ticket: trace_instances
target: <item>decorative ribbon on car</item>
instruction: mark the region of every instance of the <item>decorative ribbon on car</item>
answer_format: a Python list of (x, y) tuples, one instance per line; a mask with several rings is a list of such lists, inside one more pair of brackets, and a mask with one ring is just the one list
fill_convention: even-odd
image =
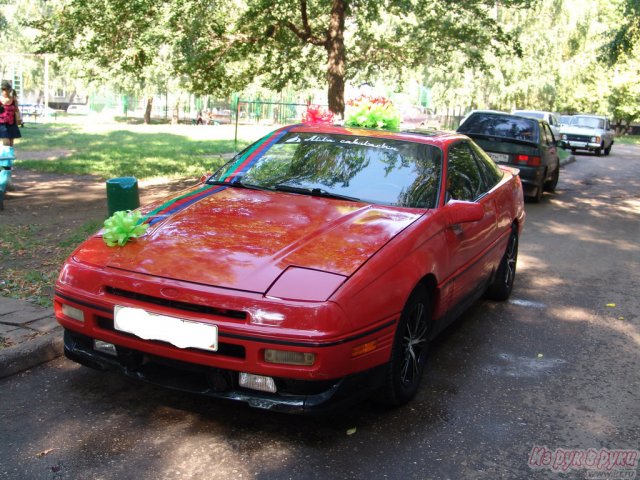
[(239, 177), (256, 163), (271, 146), (276, 143), (293, 128), (299, 125), (291, 125), (278, 130), (267, 136), (257, 142), (234, 162), (231, 166), (222, 176), (220, 180), (226, 183), (231, 183), (235, 178)]

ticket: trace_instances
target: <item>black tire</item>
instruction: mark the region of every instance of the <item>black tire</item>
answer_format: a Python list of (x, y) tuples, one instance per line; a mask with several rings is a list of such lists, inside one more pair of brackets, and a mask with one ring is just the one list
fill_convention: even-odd
[(551, 179), (546, 182), (544, 186), (544, 189), (549, 192), (554, 192), (557, 186), (557, 184), (559, 180), (559, 166), (558, 166), (552, 175)]
[(605, 147), (604, 152), (605, 156), (608, 156), (610, 154), (612, 146), (612, 144), (610, 145), (606, 148)]
[(386, 382), (381, 391), (379, 399), (386, 405), (397, 407), (404, 404), (413, 398), (416, 394), (420, 385), (427, 359), (432, 326), (430, 296), (426, 287), (419, 285), (413, 291), (403, 309), (395, 335), (390, 362), (388, 368)]
[(602, 143), (601, 146), (599, 148), (595, 149), (595, 155), (599, 157), (600, 155), (601, 157), (603, 145)]
[(543, 178), (538, 186), (535, 194), (529, 197), (528, 197), (531, 202), (536, 203), (540, 203), (541, 201), (544, 189), (544, 178)]
[(511, 293), (515, 279), (518, 250), (518, 236), (514, 227), (509, 238), (506, 250), (493, 280), (486, 293), (486, 297), (493, 300), (504, 301), (508, 299)]
[(571, 153), (574, 154), (575, 154), (577, 150), (575, 149), (577, 148), (571, 148)]

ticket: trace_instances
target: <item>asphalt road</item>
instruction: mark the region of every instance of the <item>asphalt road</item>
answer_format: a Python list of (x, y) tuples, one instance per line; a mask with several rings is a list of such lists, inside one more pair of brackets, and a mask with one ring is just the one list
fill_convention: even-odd
[(509, 303), (479, 302), (435, 343), (426, 380), (415, 401), (391, 412), (369, 402), (332, 417), (314, 418), (278, 415), (142, 385), (113, 374), (95, 372), (62, 358), (0, 382), (0, 479), (167, 479), (190, 478), (227, 479), (434, 479), (627, 478), (640, 477), (637, 466), (626, 472), (570, 467), (560, 475), (549, 465), (534, 469), (528, 463), (533, 447), (545, 447), (555, 454), (557, 448), (580, 453), (640, 450), (640, 147), (615, 145), (609, 158), (583, 154), (562, 170), (557, 194), (545, 196), (541, 204), (526, 204), (527, 221), (521, 241), (516, 287)]

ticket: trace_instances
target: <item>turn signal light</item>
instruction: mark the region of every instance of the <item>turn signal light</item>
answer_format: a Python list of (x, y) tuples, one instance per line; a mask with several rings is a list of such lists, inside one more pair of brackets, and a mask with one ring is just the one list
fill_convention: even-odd
[(352, 349), (352, 357), (356, 357), (370, 352), (376, 349), (377, 347), (377, 342), (376, 340), (363, 344), (357, 346)]
[(540, 166), (541, 164), (541, 157), (537, 156), (521, 155), (517, 155), (516, 158), (516, 163), (523, 165), (534, 166)]

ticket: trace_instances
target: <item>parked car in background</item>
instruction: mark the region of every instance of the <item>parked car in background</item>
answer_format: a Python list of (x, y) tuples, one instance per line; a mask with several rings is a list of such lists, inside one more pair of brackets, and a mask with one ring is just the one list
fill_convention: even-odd
[(505, 113), (507, 112), (496, 110), (492, 110), (488, 109), (490, 110), (472, 110), (465, 115), (461, 120), (459, 126), (462, 126), (471, 115), (475, 113)]
[(68, 114), (79, 115), (87, 115), (91, 113), (89, 105), (85, 104), (70, 104), (67, 109), (66, 111)]
[(55, 315), (64, 328), (65, 355), (91, 368), (116, 370), (137, 379), (276, 411), (305, 412), (352, 403), (375, 393), (390, 406), (407, 403), (417, 392), (427, 360), (429, 341), (473, 301), (483, 295), (498, 300), (507, 300), (513, 286), (519, 238), (525, 218), (521, 180), (513, 169), (497, 165), (466, 136), (452, 133), (396, 132), (321, 125), (295, 125), (280, 128), (239, 153), (216, 173), (188, 189), (139, 210), (141, 225), (149, 225), (145, 233), (122, 246), (107, 246), (107, 232), (103, 230), (81, 244), (63, 266), (55, 288)]
[(541, 119), (491, 112), (475, 112), (459, 127), (457, 131), (471, 137), (478, 145), (484, 149), (493, 160), (500, 164), (512, 166), (519, 168), (525, 195), (538, 203), (541, 199), (544, 191), (554, 191), (558, 182), (560, 165), (556, 141), (547, 122)]
[(560, 128), (564, 126), (569, 125), (573, 116), (574, 115), (561, 115), (559, 116)]
[(611, 128), (609, 119), (605, 116), (593, 115), (573, 115), (569, 124), (561, 128), (561, 137), (566, 146), (574, 153), (578, 150), (593, 151), (598, 157), (603, 153), (609, 156), (614, 140), (614, 133)]
[(524, 110), (515, 110), (511, 113), (514, 115), (540, 119), (545, 120), (549, 125), (554, 136), (555, 140), (560, 140), (560, 119), (558, 114), (551, 112), (546, 111)]

